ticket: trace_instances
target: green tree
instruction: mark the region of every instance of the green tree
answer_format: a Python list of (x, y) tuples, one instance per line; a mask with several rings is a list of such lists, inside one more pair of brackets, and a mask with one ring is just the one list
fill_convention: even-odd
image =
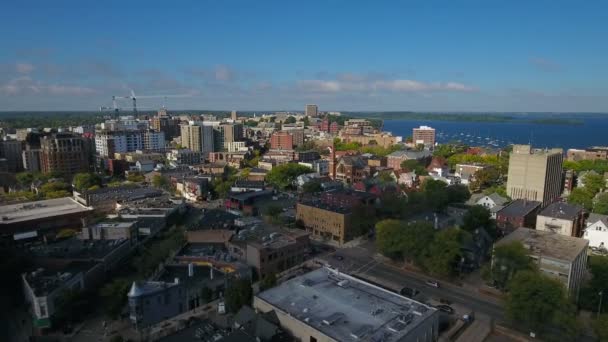
[(100, 290), (100, 297), (102, 298), (103, 308), (106, 315), (114, 320), (119, 317), (127, 301), (127, 294), (131, 285), (131, 283), (125, 279), (116, 279), (111, 282), (103, 286)]
[(506, 315), (509, 320), (527, 330), (539, 333), (544, 333), (556, 320), (557, 314), (568, 306), (566, 298), (565, 288), (559, 281), (537, 272), (533, 271), (521, 271), (516, 273), (508, 284), (509, 294), (506, 300)]
[(74, 188), (78, 191), (82, 191), (90, 188), (94, 186), (101, 186), (101, 178), (97, 174), (91, 173), (77, 173), (73, 179), (73, 184)]
[(400, 164), (401, 168), (407, 170), (415, 172), (418, 176), (424, 175), (428, 175), (428, 172), (423, 164), (416, 160), (405, 160)]
[(461, 242), (464, 237), (464, 231), (457, 228), (451, 228), (439, 232), (435, 234), (433, 240), (428, 248), (427, 253), (423, 264), (432, 275), (440, 277), (451, 277), (455, 275), (457, 271), (457, 267), (462, 257), (461, 248)]
[(270, 220), (274, 221), (278, 220), (279, 217), (282, 212), (282, 207), (277, 205), (270, 205), (265, 208), (264, 212), (264, 216), (265, 216), (271, 219)]
[(53, 191), (45, 192), (44, 197), (46, 199), (52, 199), (68, 197), (72, 195), (71, 193), (65, 190), (61, 190), (57, 191)]
[(288, 163), (286, 164), (282, 164), (275, 167), (267, 174), (266, 180), (271, 184), (281, 189), (284, 189), (292, 186), (294, 181), (299, 175), (312, 172), (312, 170), (308, 167), (293, 163)]
[(495, 221), (491, 218), (491, 214), (489, 210), (484, 207), (479, 205), (475, 205), (470, 208), (466, 213), (463, 218), (463, 224), (462, 228), (468, 232), (473, 233), (477, 229), (484, 229), (492, 237), (496, 236), (496, 230)]
[(302, 121), (304, 122), (304, 126), (306, 127), (310, 126), (310, 122), (308, 117), (306, 115)]
[[(129, 172), (127, 179), (130, 182), (135, 182), (133, 183), (144, 182), (145, 180), (145, 176), (138, 172)], [(155, 177), (159, 176), (162, 177), (164, 176), (156, 175)], [(154, 182), (154, 177), (153, 180)]]
[(227, 310), (232, 313), (237, 313), (239, 309), (245, 305), (251, 305), (252, 295), (253, 293), (249, 279), (236, 279), (231, 282), (228, 286), (226, 290), (225, 297)]
[(494, 186), (500, 181), (501, 174), (498, 168), (494, 167), (489, 167), (477, 171), (474, 175), (474, 181), (472, 182), (470, 187), (473, 189), (482, 189)]
[(166, 177), (162, 175), (154, 175), (152, 179), (152, 185), (157, 188), (166, 189), (169, 187), (170, 187), (170, 183), (167, 177)]
[(274, 273), (270, 273), (265, 275), (262, 279), (260, 283), (260, 290), (263, 291), (271, 288), (275, 286), (277, 282), (277, 279), (275, 274)]
[(596, 213), (604, 215), (608, 215), (608, 193), (603, 192), (599, 194), (593, 206), (593, 212)]
[(296, 123), (296, 118), (294, 116), (290, 116), (288, 117), (284, 120), (284, 124), (292, 124)]
[(600, 317), (593, 321), (592, 325), (595, 333), (600, 342), (604, 342), (608, 341), (608, 314), (601, 314)]
[(55, 311), (52, 317), (53, 323), (60, 326), (66, 324), (70, 324), (78, 321), (81, 319), (82, 315), (89, 311), (89, 304), (84, 292), (79, 290), (64, 290), (55, 301)]
[(589, 192), (586, 188), (576, 188), (571, 191), (568, 197), (568, 203), (573, 204), (581, 205), (583, 207), (587, 210), (591, 210), (593, 206), (593, 194)]
[(505, 289), (508, 283), (517, 272), (531, 270), (535, 268), (529, 256), (528, 250), (524, 247), (522, 243), (518, 241), (515, 241), (510, 243), (494, 247), (491, 276), (497, 286), (502, 289)]
[(446, 188), (447, 193), (448, 203), (463, 203), (467, 201), (471, 196), (471, 195), (467, 187), (463, 185), (458, 184), (456, 185), (451, 185)]
[(22, 172), (17, 174), (16, 175), (16, 179), (19, 185), (24, 186), (28, 186), (32, 183), (34, 179), (34, 175), (32, 173), (28, 172)]
[(584, 286), (581, 290), (579, 302), (580, 306), (591, 311), (597, 311), (599, 304), (600, 297), (599, 293), (603, 291), (602, 312), (608, 312), (608, 304), (606, 298), (608, 298), (608, 292), (607, 288), (608, 280), (608, 256), (598, 256), (594, 255), (589, 257), (588, 263), (588, 267), (591, 274), (591, 279)]
[(444, 208), (449, 202), (448, 194), (446, 190), (448, 184), (438, 180), (428, 179), (422, 184), (422, 188), (425, 200), (426, 206), (434, 211), (438, 211)]
[(209, 287), (205, 286), (201, 289), (201, 299), (203, 303), (208, 303), (212, 301), (213, 297), (213, 292)]
[(601, 191), (603, 191), (606, 187), (606, 181), (605, 181), (603, 176), (598, 174), (592, 173), (588, 173), (588, 174), (584, 176), (584, 188), (588, 190), (590, 193), (594, 195)]
[(379, 251), (384, 255), (393, 259), (402, 258), (404, 254), (404, 248), (406, 236), (404, 233), (404, 222), (399, 220), (391, 219), (386, 219), (378, 222), (375, 227), (376, 229), (376, 245)]
[(302, 189), (304, 193), (317, 193), (322, 191), (321, 181), (316, 179), (312, 179), (303, 185)]

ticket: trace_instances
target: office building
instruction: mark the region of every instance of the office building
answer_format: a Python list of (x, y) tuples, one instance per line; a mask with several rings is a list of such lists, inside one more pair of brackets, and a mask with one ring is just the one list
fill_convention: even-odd
[(435, 129), (428, 126), (421, 126), (417, 128), (413, 128), (413, 132), (412, 139), (413, 143), (417, 145), (422, 144), (426, 146), (434, 146), (436, 141)]
[(176, 137), (180, 135), (180, 127), (179, 123), (180, 123), (179, 119), (176, 119), (165, 116), (160, 116), (160, 113), (158, 117), (154, 117), (150, 119), (150, 124), (151, 128), (158, 132), (163, 132), (166, 140), (171, 140)]
[(223, 142), (225, 143), (229, 143), (241, 141), (243, 140), (243, 126), (242, 124), (238, 124), (234, 123), (236, 124), (221, 124), (220, 127), (223, 132)]
[(575, 237), (580, 237), (584, 226), (584, 211), (582, 207), (576, 205), (560, 202), (550, 204), (537, 215), (536, 222), (536, 230), (549, 231), (563, 235)]
[(174, 149), (166, 153), (166, 157), (169, 162), (172, 162), (178, 165), (195, 165), (203, 163), (205, 159), (202, 152), (198, 152), (192, 151), (188, 149)]
[(23, 166), (22, 153), (24, 146), (24, 142), (19, 140), (4, 140), (0, 142), (0, 158), (6, 159), (6, 167), (7, 171), (15, 173), (23, 170)]
[(578, 296), (580, 288), (586, 273), (588, 241), (584, 239), (557, 234), (549, 231), (542, 231), (525, 228), (518, 228), (513, 232), (497, 242), (495, 248), (501, 246), (506, 245), (515, 241), (521, 242), (528, 251), (530, 256), (538, 267), (539, 271), (563, 283), (566, 288), (569, 295), (576, 300)]
[(318, 106), (314, 104), (307, 104), (305, 108), (305, 115), (311, 117), (317, 117), (318, 115)]
[(507, 194), (513, 199), (525, 199), (531, 201), (540, 201), (544, 207), (551, 203), (561, 195), (562, 188), (563, 168), (562, 170), (563, 154), (562, 149), (540, 150), (533, 150), (530, 145), (514, 145), (513, 150), (510, 154), (507, 184)]
[(568, 149), (566, 153), (567, 159), (571, 161), (590, 160), (608, 160), (608, 147), (595, 146), (585, 149)]
[(41, 171), (45, 173), (55, 172), (66, 175), (73, 175), (80, 172), (86, 172), (90, 169), (89, 156), (91, 147), (84, 138), (67, 134), (55, 134), (50, 136), (46, 136), (41, 139), (40, 164)]
[(237, 112), (236, 110), (232, 110), (231, 115), (231, 120), (236, 121), (237, 119)]
[(430, 342), (438, 340), (439, 313), (435, 308), (394, 293), (359, 279), (329, 268), (321, 268), (289, 280), (277, 286), (256, 295), (253, 302), (254, 309), (263, 313), (274, 311), (281, 327), (300, 341), (407, 341)]
[(210, 153), (214, 151), (214, 127), (211, 125), (204, 125), (203, 122), (198, 122), (192, 121), (186, 125), (181, 125), (181, 142), (182, 146), (196, 152), (202, 152), (205, 157)]

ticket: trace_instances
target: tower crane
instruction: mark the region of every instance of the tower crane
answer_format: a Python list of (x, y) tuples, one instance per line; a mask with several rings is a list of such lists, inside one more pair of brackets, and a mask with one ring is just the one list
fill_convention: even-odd
[[(112, 96), (112, 108), (103, 106), (100, 107), (100, 111), (106, 110), (113, 109), (116, 117), (117, 117), (120, 109), (117, 104), (117, 99), (130, 99), (132, 102), (133, 114), (137, 116), (137, 99), (159, 98), (163, 98), (165, 102), (167, 98), (179, 98), (188, 97), (191, 95), (185, 94), (161, 95), (150, 95), (136, 96), (136, 94), (132, 88), (130, 96), (115, 96), (117, 95)], [(165, 106), (163, 101), (163, 107)]]

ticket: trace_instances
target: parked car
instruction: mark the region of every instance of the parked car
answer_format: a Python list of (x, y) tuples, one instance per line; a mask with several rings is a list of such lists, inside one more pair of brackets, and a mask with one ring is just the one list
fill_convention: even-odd
[(440, 286), (438, 282), (436, 281), (430, 281), (430, 280), (425, 282), (426, 284), (427, 285), (431, 287), (439, 288)]
[(453, 314), (454, 313), (454, 309), (451, 306), (447, 305), (439, 305), (435, 307), (439, 310), (449, 314)]
[(407, 287), (405, 287), (401, 289), (399, 293), (403, 296), (410, 298), (412, 298), (418, 294), (419, 292), (419, 291), (413, 288)]

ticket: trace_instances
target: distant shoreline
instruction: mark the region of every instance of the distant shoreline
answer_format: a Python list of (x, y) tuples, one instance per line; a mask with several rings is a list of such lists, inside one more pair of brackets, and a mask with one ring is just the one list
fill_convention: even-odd
[(348, 112), (344, 114), (348, 116), (367, 118), (371, 119), (392, 120), (430, 121), (457, 122), (501, 123), (543, 124), (554, 125), (583, 125), (585, 120), (572, 118), (556, 118), (552, 117), (540, 118), (523, 118), (510, 115), (498, 114), (430, 114), (407, 112), (391, 112), (369, 113), (362, 113)]

